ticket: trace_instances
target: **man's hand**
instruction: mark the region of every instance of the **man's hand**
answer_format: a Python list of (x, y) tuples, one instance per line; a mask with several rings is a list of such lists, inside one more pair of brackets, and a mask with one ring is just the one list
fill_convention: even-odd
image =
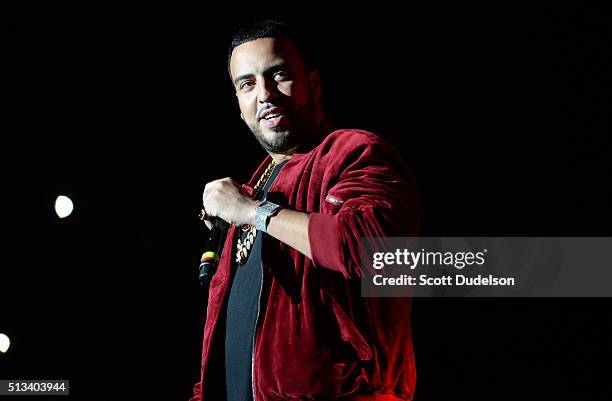
[[(259, 202), (251, 199), (237, 182), (230, 178), (223, 178), (206, 184), (203, 195), (203, 204), (206, 215), (210, 217), (218, 217), (239, 227), (246, 224), (255, 225), (255, 211)], [(311, 258), (311, 252), (308, 234), (308, 228), (309, 214), (286, 209), (281, 209), (276, 216), (271, 217), (267, 229), (268, 234)], [(209, 220), (204, 221), (209, 228), (213, 227)]]
[[(236, 181), (228, 177), (210, 182), (205, 186), (203, 194), (203, 204), (206, 215), (210, 217), (218, 217), (229, 223), (239, 227), (248, 224), (254, 224), (256, 207), (259, 202), (251, 199)], [(207, 226), (211, 226), (207, 220)]]

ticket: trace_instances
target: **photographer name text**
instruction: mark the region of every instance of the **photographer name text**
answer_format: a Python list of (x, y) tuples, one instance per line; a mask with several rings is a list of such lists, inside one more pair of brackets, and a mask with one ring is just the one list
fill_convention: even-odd
[[(372, 278), (374, 286), (505, 286), (515, 286), (516, 279), (512, 277), (500, 277), (490, 274), (478, 274), (472, 270), (467, 274), (455, 274), (465, 268), (478, 269), (482, 273), (485, 268), (487, 249), (483, 249), (477, 252), (446, 252), (421, 250), (416, 252), (406, 249), (397, 249), (393, 252), (375, 252), (372, 256), (372, 266), (379, 274), (375, 274)], [(415, 269), (420, 268), (436, 269), (435, 274), (416, 274)], [(410, 274), (398, 274), (397, 268), (407, 269)], [(440, 268), (453, 270), (454, 274), (443, 274)], [(395, 274), (388, 275), (387, 269), (392, 267)]]

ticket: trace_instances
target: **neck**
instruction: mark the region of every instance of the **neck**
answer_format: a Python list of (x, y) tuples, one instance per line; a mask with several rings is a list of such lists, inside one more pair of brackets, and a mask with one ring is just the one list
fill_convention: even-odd
[(277, 165), (285, 161), (290, 159), (293, 154), (294, 154), (298, 147), (299, 146), (295, 146), (295, 147), (281, 153), (276, 153), (268, 152), (271, 157), (276, 165)]

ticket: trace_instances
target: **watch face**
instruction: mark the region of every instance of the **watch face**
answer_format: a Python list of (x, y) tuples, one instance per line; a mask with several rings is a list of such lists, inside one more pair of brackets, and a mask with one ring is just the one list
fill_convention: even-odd
[(268, 215), (274, 212), (279, 206), (273, 203), (269, 202), (266, 201), (265, 203), (260, 206), (263, 212), (267, 214)]
[(266, 222), (267, 218), (265, 214), (261, 213), (256, 213), (255, 228), (260, 231), (264, 231), (265, 233), (266, 227)]
[(265, 201), (257, 206), (256, 211), (256, 218), (255, 225), (256, 229), (261, 231), (266, 232), (267, 221), (270, 216), (274, 214), (274, 212), (280, 208), (280, 206), (270, 202)]

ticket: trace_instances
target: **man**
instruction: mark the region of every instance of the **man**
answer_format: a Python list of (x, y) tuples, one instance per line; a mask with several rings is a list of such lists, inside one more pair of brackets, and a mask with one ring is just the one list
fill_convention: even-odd
[(269, 155), (244, 187), (228, 177), (205, 185), (203, 200), (205, 214), (231, 223), (218, 269), (210, 284), (202, 354), (201, 381), (195, 385), (193, 400), (222, 401), (325, 400), (405, 400), (413, 397), (416, 377), (412, 347), (409, 298), (365, 298), (360, 295), (360, 278), (363, 274), (359, 253), (360, 236), (416, 236), (420, 217), (420, 202), (411, 174), (389, 144), (374, 134), (360, 130), (333, 130), (320, 102), (321, 86), (318, 74), (300, 43), (284, 23), (268, 21), (246, 27), (233, 37), (228, 64), (243, 120)]

